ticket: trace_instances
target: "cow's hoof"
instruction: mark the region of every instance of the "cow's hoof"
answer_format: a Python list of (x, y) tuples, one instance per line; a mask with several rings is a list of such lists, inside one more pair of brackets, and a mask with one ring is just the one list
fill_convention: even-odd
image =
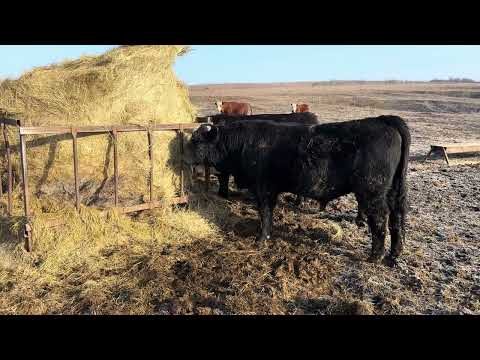
[(383, 256), (383, 254), (372, 254), (368, 257), (367, 261), (370, 263), (375, 264), (379, 263)]
[(256, 238), (256, 242), (265, 242), (271, 239), (271, 236), (267, 235), (258, 235)]
[(385, 256), (383, 260), (383, 264), (389, 267), (393, 268), (398, 267), (398, 262), (397, 258), (394, 258), (390, 256)]

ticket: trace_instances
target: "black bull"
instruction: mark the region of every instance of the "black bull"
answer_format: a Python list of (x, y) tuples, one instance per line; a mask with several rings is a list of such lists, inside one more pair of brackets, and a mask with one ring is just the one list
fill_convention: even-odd
[[(228, 125), (234, 122), (243, 121), (261, 120), (270, 121), (277, 123), (292, 123), (308, 125), (312, 125), (319, 124), (317, 116), (310, 112), (306, 112), (302, 113), (271, 114), (259, 114), (247, 116), (230, 116), (222, 114), (209, 116), (212, 124), (222, 126)], [(229, 178), (231, 174), (227, 172), (221, 172), (218, 175), (219, 186), (218, 195), (224, 198), (229, 198), (229, 190), (228, 188)], [(297, 205), (301, 204), (302, 198), (300, 195), (297, 199)], [(241, 184), (236, 180), (236, 185), (241, 188)]]
[(354, 193), (361, 209), (365, 212), (372, 237), (372, 247), (369, 261), (376, 262), (384, 256), (387, 222), (391, 236), (391, 252), (385, 259), (387, 264), (393, 265), (403, 249), (407, 203), (406, 177), (410, 144), (410, 132), (403, 119), (395, 116), (381, 116), (374, 118), (310, 126), (291, 124), (279, 124), (257, 121), (234, 122), (225, 126), (203, 125), (192, 134), (191, 140), (186, 147), (186, 160), (192, 164), (208, 163), (219, 171), (232, 174), (242, 185), (247, 187), (255, 196), (260, 215), (261, 229), (258, 240), (270, 240), (272, 228), (272, 214), (279, 193), (288, 192), (312, 198), (324, 203), (349, 193)]

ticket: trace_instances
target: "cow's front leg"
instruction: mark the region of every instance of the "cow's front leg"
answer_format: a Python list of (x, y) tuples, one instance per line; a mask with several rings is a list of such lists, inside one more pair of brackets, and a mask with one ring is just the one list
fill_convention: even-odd
[(266, 193), (268, 194), (257, 195), (257, 199), (260, 218), (261, 228), (260, 233), (257, 237), (256, 241), (263, 241), (268, 240), (272, 237), (273, 217), (273, 211), (276, 204), (277, 196), (270, 193)]
[(319, 201), (321, 200), (317, 201), (319, 209), (319, 211), (325, 211), (326, 207), (328, 203), (328, 201)]
[(219, 188), (218, 195), (223, 198), (228, 199), (229, 195), (229, 190), (228, 186), (229, 180), (229, 174), (227, 173), (222, 173), (218, 175), (219, 184)]
[(355, 220), (356, 225), (359, 227), (364, 227), (368, 222), (366, 212), (365, 214), (367, 205), (363, 203), (361, 197), (357, 195), (355, 195), (357, 200), (357, 208), (358, 208), (357, 212), (357, 216)]
[(300, 195), (296, 195), (296, 198), (294, 204), (295, 206), (300, 207), (305, 200), (305, 198), (304, 197)]

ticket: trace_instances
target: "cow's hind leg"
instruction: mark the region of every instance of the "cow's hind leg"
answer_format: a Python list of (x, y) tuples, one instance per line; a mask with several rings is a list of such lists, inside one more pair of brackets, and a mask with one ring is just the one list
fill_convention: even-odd
[(402, 216), (397, 212), (392, 211), (389, 216), (389, 228), (391, 239), (391, 249), (389, 255), (385, 257), (384, 262), (388, 266), (392, 267), (396, 266), (398, 257), (399, 257), (403, 249), (403, 245), (404, 233), (402, 225)]
[(389, 228), (391, 239), (391, 249), (389, 255), (385, 259), (385, 263), (390, 266), (396, 266), (398, 257), (402, 254), (404, 244), (405, 236), (405, 226), (406, 208), (406, 204), (405, 197), (397, 198), (399, 197), (392, 197), (389, 201), (390, 212), (389, 219)]
[(257, 237), (257, 241), (264, 241), (270, 239), (272, 234), (273, 220), (273, 211), (276, 204), (277, 199), (277, 195), (269, 193), (263, 194), (257, 194), (257, 199), (261, 225), (261, 229), (260, 233)]
[(371, 253), (368, 259), (369, 262), (377, 263), (383, 257), (385, 250), (385, 242), (387, 221), (388, 213), (388, 209), (385, 198), (384, 196), (379, 196), (369, 200), (368, 204), (365, 210), (367, 217), (367, 221), (371, 232), (372, 240), (372, 246)]
[(229, 174), (222, 173), (218, 175), (219, 184), (219, 188), (218, 195), (223, 198), (228, 199), (229, 195), (229, 190), (228, 186), (229, 180)]

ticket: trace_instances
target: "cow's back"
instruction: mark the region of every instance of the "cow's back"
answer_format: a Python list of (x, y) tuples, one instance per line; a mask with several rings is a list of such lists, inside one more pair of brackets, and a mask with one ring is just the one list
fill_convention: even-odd
[(303, 113), (298, 113), (276, 114), (258, 114), (246, 116), (230, 116), (225, 114), (211, 115), (210, 118), (211, 122), (216, 125), (224, 125), (233, 122), (241, 121), (264, 120), (270, 121), (278, 123), (286, 123), (291, 122), (299, 124), (312, 125), (319, 124), (319, 120), (315, 114), (308, 112)]
[(280, 123), (262, 119), (256, 119), (247, 121), (235, 121), (222, 126), (221, 135), (222, 148), (235, 149), (225, 165), (224, 169), (247, 183), (254, 183), (260, 175), (276, 182), (279, 188), (287, 188), (292, 186), (292, 176), (295, 177), (291, 169), (298, 157), (298, 144), (304, 136), (309, 136), (309, 125), (287, 122)]
[[(252, 119), (248, 121), (233, 121), (223, 126), (227, 147), (232, 144), (240, 149), (231, 165), (233, 175), (246, 176), (250, 182), (255, 183), (262, 176), (278, 190), (299, 193), (315, 198), (315, 192), (306, 192), (301, 189), (314, 189), (320, 185), (315, 185), (322, 176), (328, 176), (328, 181), (336, 184), (336, 191), (340, 193), (347, 191), (357, 170), (368, 172), (369, 177), (374, 162), (385, 165), (391, 169), (385, 169), (390, 175), (394, 173), (400, 159), (401, 149), (401, 140), (394, 126), (380, 118), (373, 118), (335, 123), (321, 124), (314, 126), (288, 122), (280, 122), (262, 119)], [(392, 158), (391, 165), (387, 164), (386, 158)]]

